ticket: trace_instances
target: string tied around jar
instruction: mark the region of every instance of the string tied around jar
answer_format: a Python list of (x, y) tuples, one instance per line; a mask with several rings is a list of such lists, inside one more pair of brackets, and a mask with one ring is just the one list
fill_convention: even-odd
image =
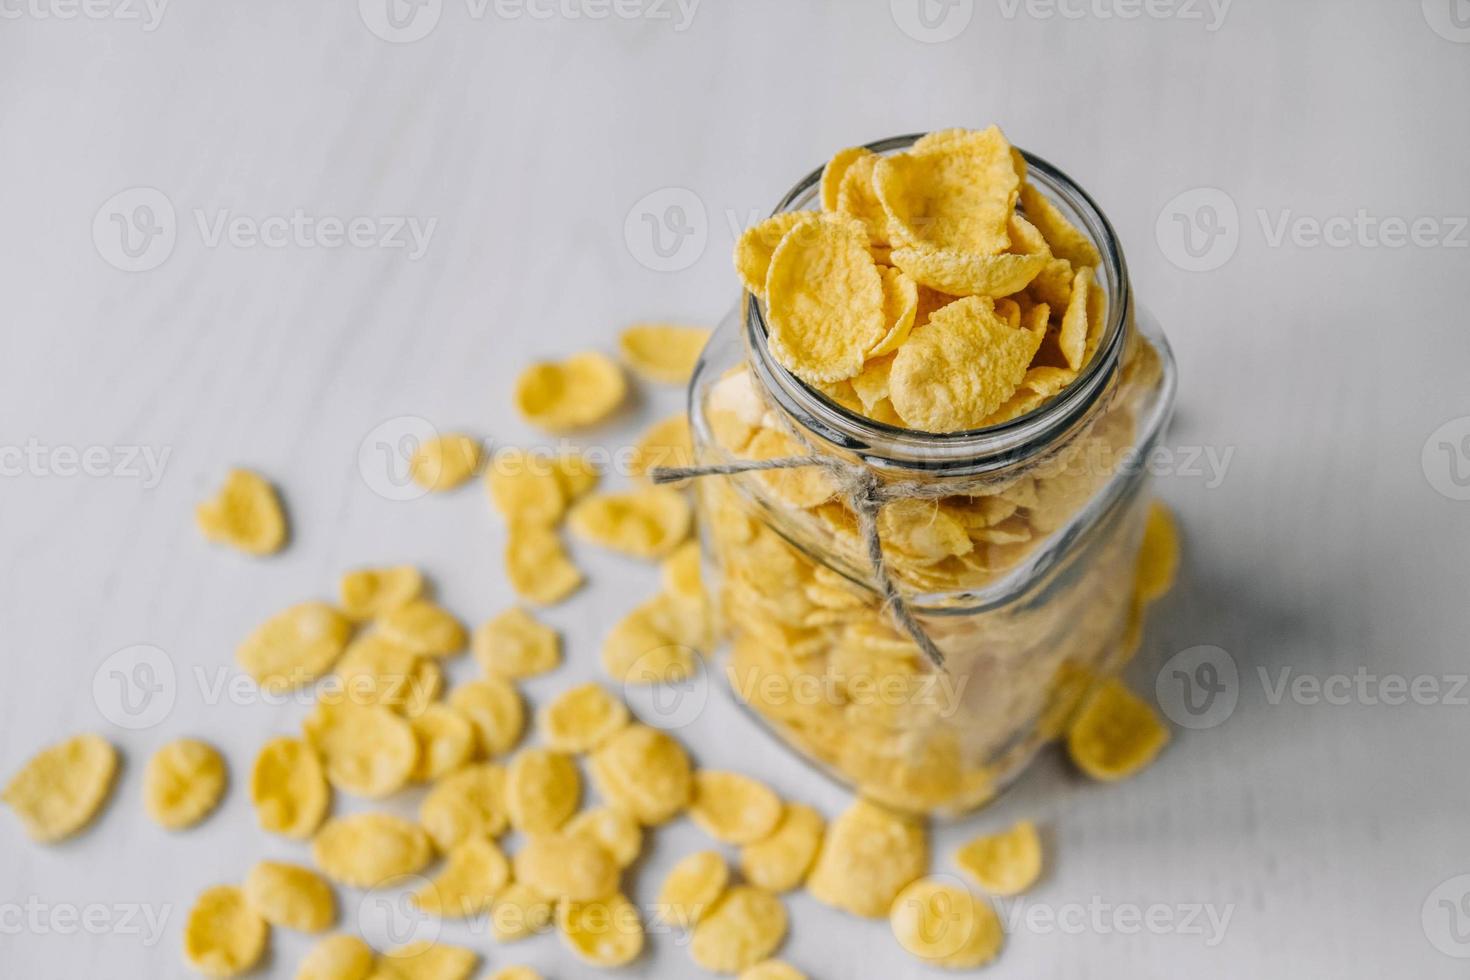
[(945, 669), (945, 655), (918, 621), (911, 606), (901, 593), (888, 568), (878, 527), (879, 513), (888, 502), (903, 499), (937, 499), (955, 492), (950, 488), (915, 482), (883, 482), (868, 468), (815, 452), (810, 455), (682, 467), (653, 467), (648, 474), (654, 484), (670, 484), (693, 478), (736, 475), (770, 470), (821, 467), (832, 476), (838, 487), (838, 493), (857, 516), (859, 536), (865, 547), (868, 562), (884, 604), (902, 630), (910, 636), (936, 669)]

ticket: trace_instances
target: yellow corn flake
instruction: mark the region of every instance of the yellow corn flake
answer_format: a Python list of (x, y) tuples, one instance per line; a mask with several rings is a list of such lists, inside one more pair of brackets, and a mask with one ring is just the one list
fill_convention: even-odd
[(587, 902), (608, 897), (616, 892), (621, 869), (616, 861), (600, 844), (586, 836), (550, 833), (530, 835), (514, 858), (514, 877), (538, 894), (560, 901)]
[(690, 854), (679, 860), (667, 875), (658, 894), (656, 904), (661, 918), (682, 929), (691, 929), (725, 892), (729, 882), (729, 869), (723, 856), (717, 851), (707, 850)]
[(914, 280), (932, 289), (956, 296), (1007, 296), (1022, 290), (1040, 274), (1050, 260), (1047, 256), (1009, 253), (981, 255), (925, 244), (894, 248), (891, 258), (896, 266)]
[(707, 328), (660, 323), (637, 323), (624, 330), (619, 337), (619, 349), (625, 363), (636, 373), (649, 380), (667, 384), (683, 385), (687, 383), (711, 333)]
[(518, 753), (507, 768), (505, 783), (505, 804), (512, 826), (523, 833), (548, 833), (559, 828), (576, 812), (581, 796), (581, 782), (578, 770), (570, 755), (539, 747), (531, 747)]
[(513, 965), (497, 971), (488, 980), (543, 980), (541, 974), (531, 967), (523, 965)]
[(1040, 837), (1033, 822), (1023, 820), (1001, 833), (976, 837), (961, 848), (956, 855), (956, 863), (990, 894), (1001, 896), (1016, 896), (1028, 888), (1039, 878), (1042, 868), (1042, 850)]
[(894, 354), (890, 353), (870, 360), (865, 364), (863, 371), (849, 382), (859, 401), (862, 411), (871, 415), (875, 405), (888, 399), (890, 392), (890, 379)]
[(1030, 183), (1026, 182), (1019, 187), (1019, 199), (1026, 218), (1047, 242), (1052, 253), (1073, 265), (1084, 266), (1097, 266), (1101, 264), (1101, 257), (1091, 240), (1068, 221), (1056, 206)]
[(540, 712), (538, 725), (542, 739), (552, 748), (559, 751), (576, 753), (591, 752), (629, 723), (629, 713), (625, 705), (594, 681), (564, 690)]
[(1050, 259), (1052, 255), (1049, 245), (1039, 230), (1021, 214), (1013, 213), (1008, 220), (1007, 229), (1012, 251), (1019, 254), (1042, 255)]
[(420, 805), (419, 822), (440, 851), (447, 852), (464, 840), (499, 836), (506, 829), (508, 822), (505, 803), (505, 773), (501, 766), (490, 764), (477, 764), (462, 769), (440, 779), (429, 792)]
[(661, 582), (668, 595), (684, 600), (703, 602), (706, 598), (702, 580), (702, 555), (698, 540), (685, 542), (661, 564)]
[(488, 676), (460, 684), (452, 689), (448, 701), (449, 705), (467, 718), (475, 730), (479, 750), (483, 755), (492, 757), (508, 752), (520, 739), (525, 725), (525, 710), (520, 694), (510, 682), (497, 676)]
[(1076, 372), (1083, 366), (1089, 329), (1088, 308), (1088, 295), (1093, 286), (1093, 276), (1091, 268), (1083, 267), (1076, 272), (1058, 336), (1058, 344), (1069, 368)]
[(855, 156), (844, 172), (837, 190), (837, 211), (859, 222), (876, 254), (890, 245), (893, 235), (888, 216), (874, 186), (876, 169), (880, 158), (876, 154), (866, 153)]
[(869, 252), (864, 234), (850, 223), (823, 215), (798, 224), (783, 240), (773, 255), (767, 281), (767, 313), (770, 349), (779, 362), (798, 377), (811, 383), (834, 382), (852, 377), (860, 371), (866, 354), (887, 334), (882, 279)]
[(394, 793), (407, 783), (417, 764), (418, 746), (409, 721), (381, 705), (333, 704), (321, 703), (303, 724), (306, 741), (321, 755), (328, 780), (337, 788), (365, 798), (380, 798)]
[(816, 810), (803, 804), (786, 803), (780, 821), (770, 836), (741, 847), (739, 862), (742, 873), (749, 882), (776, 893), (788, 891), (800, 886), (813, 866), (822, 843), (826, 823)]
[(555, 532), (549, 528), (532, 525), (522, 526), (511, 527), (506, 550), (506, 566), (508, 579), (519, 596), (538, 605), (553, 605), (562, 601), (580, 588), (584, 581), (582, 574), (570, 560)]
[[(778, 499), (795, 507), (806, 508), (818, 506), (834, 497), (837, 492), (837, 486), (832, 477), (819, 466), (807, 466), (759, 471), (754, 474), (755, 479)], [(811, 452), (790, 436), (778, 430), (765, 428), (760, 430), (749, 442), (742, 454), (749, 459), (758, 461), (811, 456)]]
[(690, 639), (680, 622), (683, 618), (678, 603), (661, 594), (637, 607), (615, 625), (604, 641), (601, 654), (602, 665), (609, 676), (623, 684), (651, 684), (676, 682), (694, 676), (698, 668), (697, 652), (684, 640)]
[(695, 927), (690, 944), (690, 955), (698, 966), (719, 973), (737, 973), (762, 961), (772, 954), (785, 937), (789, 921), (786, 910), (779, 897), (757, 887), (742, 885), (729, 889), (701, 919)]
[(626, 397), (627, 387), (625, 376), (617, 363), (600, 353), (587, 352), (574, 355), (561, 362), (543, 362), (534, 364), (521, 374), (515, 388), (515, 405), (526, 420), (547, 431), (562, 432), (589, 427), (603, 421), (618, 409)]
[(849, 168), (860, 158), (873, 155), (871, 151), (860, 145), (839, 150), (824, 167), (820, 184), (820, 198), (823, 210), (827, 212), (832, 212), (838, 210), (840, 190), (844, 178)]
[(375, 958), (372, 948), (362, 940), (354, 936), (343, 934), (338, 934), (325, 938), (316, 944), (301, 961), (296, 974), (296, 980), (368, 980), (373, 971)]
[(553, 915), (553, 902), (535, 892), (526, 884), (516, 881), (508, 885), (497, 895), (491, 911), (491, 927), (493, 939), (499, 943), (511, 942), (526, 938), (545, 929), (550, 925)]
[(874, 169), (873, 186), (890, 220), (895, 239), (906, 244), (928, 244), (977, 255), (994, 255), (1010, 245), (1006, 224), (1017, 199), (1020, 181), (1014, 165), (1012, 149), (997, 127), (986, 130), (952, 135), (931, 141), (924, 147), (880, 159)]
[(1135, 581), (1135, 591), (1140, 601), (1147, 603), (1160, 599), (1171, 589), (1177, 576), (1180, 554), (1178, 529), (1171, 512), (1163, 503), (1155, 501), (1150, 506), (1138, 560)]
[(749, 844), (767, 837), (774, 831), (782, 816), (782, 802), (776, 794), (761, 782), (739, 773), (701, 769), (694, 776), (694, 789), (689, 814), (695, 824), (716, 840), (737, 845)]
[(932, 500), (904, 498), (889, 503), (879, 514), (878, 529), (885, 548), (920, 561), (939, 560), (950, 556), (968, 554), (974, 547), (969, 530)]
[(444, 865), (436, 877), (410, 896), (412, 903), (422, 911), (445, 918), (466, 918), (489, 911), (496, 896), (510, 881), (511, 873), (509, 861), (494, 842), (484, 838), (470, 837), (458, 843), (446, 853)]
[(665, 556), (686, 539), (692, 525), (692, 512), (685, 496), (669, 487), (649, 486), (623, 493), (591, 495), (576, 505), (569, 514), (569, 525), (574, 534), (587, 541), (635, 557), (650, 559)]
[(308, 868), (283, 862), (260, 861), (247, 874), (243, 887), (245, 899), (255, 913), (272, 925), (310, 933), (321, 932), (331, 927), (337, 919), (337, 902), (330, 885), (320, 876)]
[(422, 871), (433, 858), (434, 846), (425, 830), (416, 824), (392, 814), (377, 812), (367, 812), (330, 819), (312, 839), (313, 860), (327, 877), (348, 887), (371, 888), (389, 879)]
[(737, 273), (744, 287), (758, 298), (764, 299), (767, 277), (773, 253), (792, 228), (808, 219), (817, 216), (815, 211), (792, 211), (777, 214), (756, 225), (746, 228), (737, 241), (734, 254), (734, 261)]
[(276, 490), (272, 484), (256, 473), (241, 469), (233, 469), (227, 475), (224, 485), (214, 498), (198, 505), (196, 509), (196, 523), (207, 540), (224, 544), (253, 555), (262, 556), (278, 552), (285, 544), (287, 537), (286, 521)]
[(204, 742), (192, 739), (179, 739), (164, 745), (150, 758), (144, 776), (144, 801), (149, 817), (163, 827), (172, 831), (196, 825), (217, 806), (224, 792), (226, 781), (226, 766), (223, 758), (215, 748)]
[(468, 949), (419, 940), (383, 954), (378, 960), (378, 972), (385, 975), (384, 980), (468, 980), (478, 963), (479, 955)]
[(112, 745), (100, 737), (88, 734), (74, 737), (47, 747), (33, 757), (13, 776), (0, 793), (0, 800), (15, 811), (30, 838), (43, 843), (56, 842), (71, 836), (89, 824), (110, 796), (118, 764), (118, 753)]
[(1004, 937), (1000, 920), (991, 906), (963, 888), (938, 878), (925, 878), (908, 885), (894, 901), (889, 917), (892, 930), (900, 945), (912, 955), (930, 965), (954, 969), (966, 969), (980, 966), (994, 959), (1002, 946)]
[(373, 619), (420, 597), (424, 589), (424, 580), (421, 572), (413, 566), (404, 565), (391, 567), (357, 569), (346, 573), (340, 578), (339, 591), (341, 610), (349, 619), (360, 622)]
[(325, 816), (330, 803), (331, 791), (315, 751), (302, 740), (280, 736), (267, 742), (257, 757), (252, 770), (250, 789), (251, 800), (257, 810), (257, 819), (262, 829), (295, 839), (306, 839), (314, 833)]
[[(560, 520), (580, 484), (573, 481), (574, 476), (565, 476), (557, 458), (543, 453), (517, 449), (505, 449), (496, 454), (487, 472), (486, 483), (492, 506), (512, 524), (553, 525)], [(584, 481), (588, 472), (596, 473), (579, 457), (567, 472)]]
[(299, 688), (318, 679), (329, 670), (346, 648), (352, 629), (350, 622), (329, 605), (313, 600), (292, 606), (273, 616), (251, 633), (236, 651), (237, 662), (261, 687), (277, 691)]
[(903, 270), (889, 266), (881, 266), (879, 272), (882, 280), (884, 301), (884, 313), (887, 331), (883, 337), (865, 356), (870, 359), (890, 353), (903, 344), (914, 325), (919, 303), (918, 284)]
[(1117, 781), (1136, 774), (1154, 760), (1169, 739), (1169, 732), (1151, 706), (1130, 691), (1120, 680), (1113, 678), (1102, 683), (1086, 701), (1067, 734), (1067, 749), (1074, 763), (1090, 777), (1102, 781)]
[(447, 705), (429, 704), (421, 713), (410, 718), (410, 724), (418, 746), (417, 761), (410, 778), (417, 782), (430, 782), (456, 770), (473, 758), (476, 745), (475, 729), (463, 715)]
[(448, 611), (427, 599), (417, 599), (386, 613), (380, 621), (379, 627), (387, 638), (422, 656), (443, 657), (457, 654), (464, 650), (468, 637), (464, 626)]
[(620, 730), (594, 751), (591, 757), (591, 775), (603, 799), (632, 816), (645, 826), (654, 826), (669, 821), (687, 806), (692, 792), (691, 765), (686, 752), (678, 742), (667, 734), (640, 724), (634, 724)]
[(644, 931), (635, 906), (620, 893), (607, 898), (589, 902), (568, 901), (558, 904), (556, 912), (557, 925), (569, 949), (582, 961), (603, 968), (617, 968), (631, 962), (640, 955), (644, 942)]
[(806, 885), (810, 893), (821, 902), (862, 917), (879, 918), (887, 915), (893, 900), (904, 887), (924, 874), (928, 867), (927, 834), (921, 822), (861, 798), (834, 821), (828, 830)]
[[(419, 655), (383, 632), (369, 632), (353, 640), (338, 662), (334, 671), (340, 700), (360, 705), (381, 705), (411, 717), (421, 714), (438, 695), (443, 685), (443, 672), (434, 660)], [(318, 700), (329, 700), (325, 693)]]
[(459, 487), (472, 478), (480, 466), (481, 452), (479, 442), (467, 435), (454, 433), (435, 437), (424, 442), (410, 458), (410, 477), (423, 488), (434, 491), (445, 491)]
[(596, 488), (602, 476), (592, 460), (585, 454), (578, 450), (568, 449), (559, 452), (550, 458), (551, 467), (556, 476), (566, 500), (572, 502)]
[(642, 828), (630, 815), (610, 806), (601, 806), (581, 812), (565, 824), (562, 831), (569, 836), (583, 836), (601, 845), (613, 858), (621, 868), (626, 868), (636, 860), (642, 848)]
[(1077, 373), (1067, 368), (1039, 366), (1028, 369), (1023, 379), (1023, 386), (1044, 397), (1049, 397), (1058, 393), (1075, 379)]
[(556, 631), (538, 621), (522, 608), (512, 608), (480, 625), (473, 633), (471, 650), (483, 671), (514, 679), (536, 676), (555, 669), (561, 662), (561, 640)]
[(687, 415), (682, 413), (657, 422), (643, 434), (634, 448), (634, 452), (629, 464), (630, 471), (633, 476), (644, 478), (656, 467), (670, 468), (691, 466), (694, 461), (694, 453)]
[(738, 980), (807, 980), (806, 976), (795, 968), (780, 960), (766, 960), (743, 971), (739, 974)]
[(221, 885), (207, 889), (200, 895), (191, 909), (184, 926), (184, 956), (191, 968), (209, 977), (233, 977), (246, 972), (254, 967), (264, 953), (269, 933), (269, 924), (250, 908), (241, 889), (233, 886)]
[(927, 325), (914, 331), (908, 343), (896, 354), (891, 377), (891, 398), (898, 413), (910, 426), (930, 432), (949, 432), (975, 428), (1005, 403), (1018, 387), (1041, 339), (1029, 331), (1013, 329), (996, 315), (992, 305), (982, 298), (965, 298), (950, 304), (935, 314)]

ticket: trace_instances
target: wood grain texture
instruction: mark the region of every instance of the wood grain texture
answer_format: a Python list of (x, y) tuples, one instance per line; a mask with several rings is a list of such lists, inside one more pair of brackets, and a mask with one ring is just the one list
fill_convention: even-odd
[[(1270, 697), (1280, 675), (1444, 677), (1465, 673), (1470, 503), (1442, 495), (1452, 456), (1427, 475), (1420, 456), (1432, 431), (1470, 413), (1467, 248), (1274, 243), (1280, 220), (1468, 215), (1470, 46), (1436, 34), (1431, 2), (1235, 2), (1223, 19), (1099, 17), (1126, 4), (1089, 0), (1076, 20), (1008, 0), (960, 2), (970, 22), (953, 40), (927, 44), (903, 32), (904, 0), (704, 0), (684, 31), (672, 20), (502, 17), (450, 0), (424, 39), (399, 45), (374, 37), (352, 4), (174, 2), (157, 24), (20, 15), (0, 22), (0, 370), (0, 463), (33, 444), (50, 466), (59, 447), (167, 451), (162, 478), (60, 476), (28, 463), (0, 478), (1, 774), (62, 733), (98, 729), (122, 746), (128, 761), (114, 804), (91, 833), (55, 850), (28, 846), (9, 817), (0, 822), (0, 975), (22, 977), (179, 975), (182, 920), (198, 891), (240, 878), (258, 856), (305, 860), (306, 851), (258, 832), (243, 788), (256, 746), (299, 725), (307, 707), (229, 697), (233, 646), (264, 615), (301, 598), (330, 595), (340, 570), (367, 561), (420, 562), (449, 606), (476, 623), (513, 601), (498, 563), (504, 532), (476, 489), (407, 503), (386, 499), (361, 475), (358, 450), (380, 424), (412, 415), (509, 445), (538, 439), (510, 413), (508, 386), (528, 359), (610, 343), (619, 324), (650, 316), (714, 322), (734, 299), (733, 235), (835, 147), (902, 132), (992, 122), (1084, 183), (1119, 228), (1139, 295), (1167, 327), (1181, 364), (1181, 402), (1171, 444), (1232, 453), (1222, 479), (1176, 472), (1158, 484), (1186, 529), (1184, 578), (1153, 620), (1133, 678), (1146, 690), (1171, 654), (1204, 643), (1229, 650), (1242, 678), (1234, 715), (1211, 730), (1181, 731), (1159, 765), (1126, 786), (1089, 786), (1050, 756), (987, 813), (936, 830), (936, 867), (951, 872), (958, 842), (1025, 815), (1048, 828), (1048, 874), (1020, 906), (995, 977), (1389, 978), (1462, 976), (1464, 967), (1429, 940), (1449, 912), (1428, 899), (1441, 881), (1470, 872), (1466, 705), (1312, 704)], [(192, 528), (191, 507), (236, 463), (256, 467), (283, 485), (295, 536), (282, 556), (256, 563), (206, 547)], [(170, 737), (210, 739), (230, 758), (234, 781), (221, 810), (195, 831), (165, 836), (142, 815), (141, 766)], [(883, 923), (850, 920), (797, 895), (785, 957), (815, 978), (938, 976), (906, 959)], [(758, 772), (784, 793), (835, 814), (847, 796), (795, 762), (716, 692), (683, 733), (702, 764)], [(313, 219), (396, 216), (437, 222), (421, 258), (393, 248), (209, 245), (207, 229), (224, 214), (257, 222), (298, 212)], [(656, 588), (656, 571), (580, 549), (594, 587), (547, 618), (567, 633), (568, 667), (525, 686), (538, 705), (570, 678), (594, 677), (602, 627)], [(99, 714), (92, 683), (110, 654), (136, 643), (161, 647), (176, 669), (176, 704), (156, 727), (119, 729)], [(131, 187), (156, 187), (178, 215), (174, 251), (151, 272), (119, 272), (93, 242), (93, 220), (109, 197)], [(1177, 194), (1201, 186), (1222, 191), (1238, 211), (1236, 252), (1211, 272), (1179, 269), (1155, 232)], [(1225, 936), (1038, 924), (1049, 909), (1228, 907)], [(45, 909), (143, 906), (161, 921), (155, 943), (120, 926), (96, 933), (10, 924), (29, 901)], [(584, 975), (553, 935), (507, 949), (455, 924), (442, 937), (480, 948), (491, 966), (530, 962), (551, 978)], [(649, 197), (659, 207), (695, 199), (683, 252), (651, 260), (634, 204)], [(673, 861), (707, 842), (684, 823), (656, 834), (632, 898), (649, 902)], [(658, 389), (604, 434), (615, 445), (681, 405), (680, 392)], [(690, 960), (674, 935), (660, 935), (628, 976), (687, 976)], [(291, 977), (308, 940), (278, 929), (266, 976)], [(345, 929), (377, 914), (359, 892), (342, 893)]]

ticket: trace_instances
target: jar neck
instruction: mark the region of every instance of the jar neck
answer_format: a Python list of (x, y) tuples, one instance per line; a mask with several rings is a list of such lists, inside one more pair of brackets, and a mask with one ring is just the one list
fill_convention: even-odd
[[(984, 477), (1048, 452), (1098, 412), (1118, 373), (1125, 336), (1132, 317), (1132, 296), (1123, 253), (1113, 228), (1092, 199), (1064, 173), (1042, 159), (1023, 150), (1030, 182), (1093, 242), (1102, 257), (1098, 285), (1107, 297), (1108, 318), (1094, 356), (1067, 388), (1036, 409), (1002, 425), (970, 431), (938, 434), (894, 427), (851, 412), (804, 383), (776, 361), (767, 342), (767, 329), (761, 305), (750, 293), (743, 294), (741, 311), (748, 357), (755, 376), (777, 406), (812, 437), (852, 455), (873, 468), (899, 476), (925, 474), (935, 477)], [(817, 168), (788, 192), (773, 213), (816, 207), (822, 168)], [(921, 137), (917, 134), (878, 141), (866, 147), (877, 154), (903, 152)]]

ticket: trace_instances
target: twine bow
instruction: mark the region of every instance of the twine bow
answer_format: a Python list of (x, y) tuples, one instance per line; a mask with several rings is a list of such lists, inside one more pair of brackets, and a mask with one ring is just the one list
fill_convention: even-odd
[(869, 563), (885, 605), (901, 628), (912, 638), (935, 668), (944, 669), (946, 657), (920, 624), (889, 573), (878, 530), (878, 517), (883, 505), (898, 499), (927, 498), (934, 499), (954, 493), (953, 489), (911, 482), (884, 484), (868, 468), (843, 462), (832, 457), (815, 453), (811, 455), (686, 467), (653, 467), (648, 475), (655, 484), (666, 484), (694, 478), (816, 466), (825, 469), (837, 482), (839, 491), (857, 516), (859, 535), (864, 543)]

